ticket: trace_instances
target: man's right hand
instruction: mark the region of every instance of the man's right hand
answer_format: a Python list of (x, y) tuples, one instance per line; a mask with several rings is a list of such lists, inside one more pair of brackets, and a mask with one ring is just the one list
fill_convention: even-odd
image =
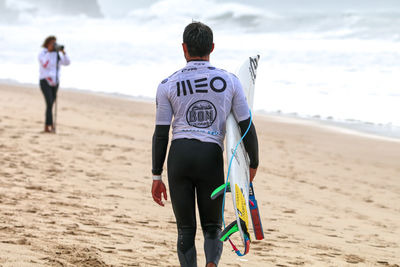
[(163, 195), (165, 200), (167, 200), (167, 197), (166, 188), (164, 184), (161, 180), (153, 180), (152, 189), (152, 196), (154, 201), (161, 206), (164, 206), (164, 204), (162, 201), (162, 193)]
[(250, 182), (254, 182), (253, 181), (256, 175), (257, 171), (257, 169), (250, 168)]

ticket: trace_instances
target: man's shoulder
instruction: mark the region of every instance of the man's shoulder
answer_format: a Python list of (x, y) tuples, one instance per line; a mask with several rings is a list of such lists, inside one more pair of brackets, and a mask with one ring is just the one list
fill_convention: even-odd
[(159, 85), (160, 86), (164, 86), (171, 82), (172, 81), (176, 80), (177, 75), (183, 70), (181, 69), (177, 71), (176, 71), (166, 78), (161, 81)]
[(232, 79), (237, 79), (236, 75), (228, 71), (227, 71), (224, 69), (213, 66), (209, 66), (208, 68), (211, 72), (215, 72), (216, 74), (221, 75), (228, 77)]

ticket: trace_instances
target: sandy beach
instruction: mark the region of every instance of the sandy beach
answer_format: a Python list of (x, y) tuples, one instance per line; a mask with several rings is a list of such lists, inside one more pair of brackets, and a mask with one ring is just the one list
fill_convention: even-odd
[[(57, 134), (43, 134), (44, 105), (43, 96), (38, 88), (12, 85), (0, 85), (0, 266), (178, 266), (176, 251), (176, 225), (170, 202), (163, 208), (154, 203), (150, 194), (151, 178), (151, 139), (154, 127), (155, 104), (96, 94), (61, 90), (59, 94)], [(249, 255), (239, 259), (231, 250), (229, 245), (225, 244), (220, 266), (400, 266), (400, 142), (349, 133), (307, 121), (269, 116), (256, 115), (254, 119), (260, 142), (260, 166), (255, 182), (255, 188), (265, 231), (265, 240), (252, 242)], [(200, 225), (196, 240), (199, 266), (205, 266)], [(226, 215), (227, 220), (233, 220), (231, 202), (229, 198)]]

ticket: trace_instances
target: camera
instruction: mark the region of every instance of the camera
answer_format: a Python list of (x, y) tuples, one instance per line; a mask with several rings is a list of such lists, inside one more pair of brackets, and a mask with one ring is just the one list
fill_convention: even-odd
[(61, 51), (65, 50), (64, 49), (64, 45), (62, 45), (55, 43), (54, 46), (54, 50), (58, 52)]

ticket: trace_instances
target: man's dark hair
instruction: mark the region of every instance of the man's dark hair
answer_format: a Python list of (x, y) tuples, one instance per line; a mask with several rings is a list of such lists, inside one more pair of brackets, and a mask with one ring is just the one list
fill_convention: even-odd
[(213, 40), (213, 33), (211, 29), (206, 25), (200, 22), (193, 22), (186, 26), (183, 35), (183, 42), (187, 45), (188, 51), (190, 56), (195, 57), (201, 57), (206, 56), (210, 54), (212, 50)]
[(42, 45), (43, 48), (47, 48), (50, 42), (52, 41), (56, 41), (56, 37), (54, 36), (48, 36), (45, 40)]

